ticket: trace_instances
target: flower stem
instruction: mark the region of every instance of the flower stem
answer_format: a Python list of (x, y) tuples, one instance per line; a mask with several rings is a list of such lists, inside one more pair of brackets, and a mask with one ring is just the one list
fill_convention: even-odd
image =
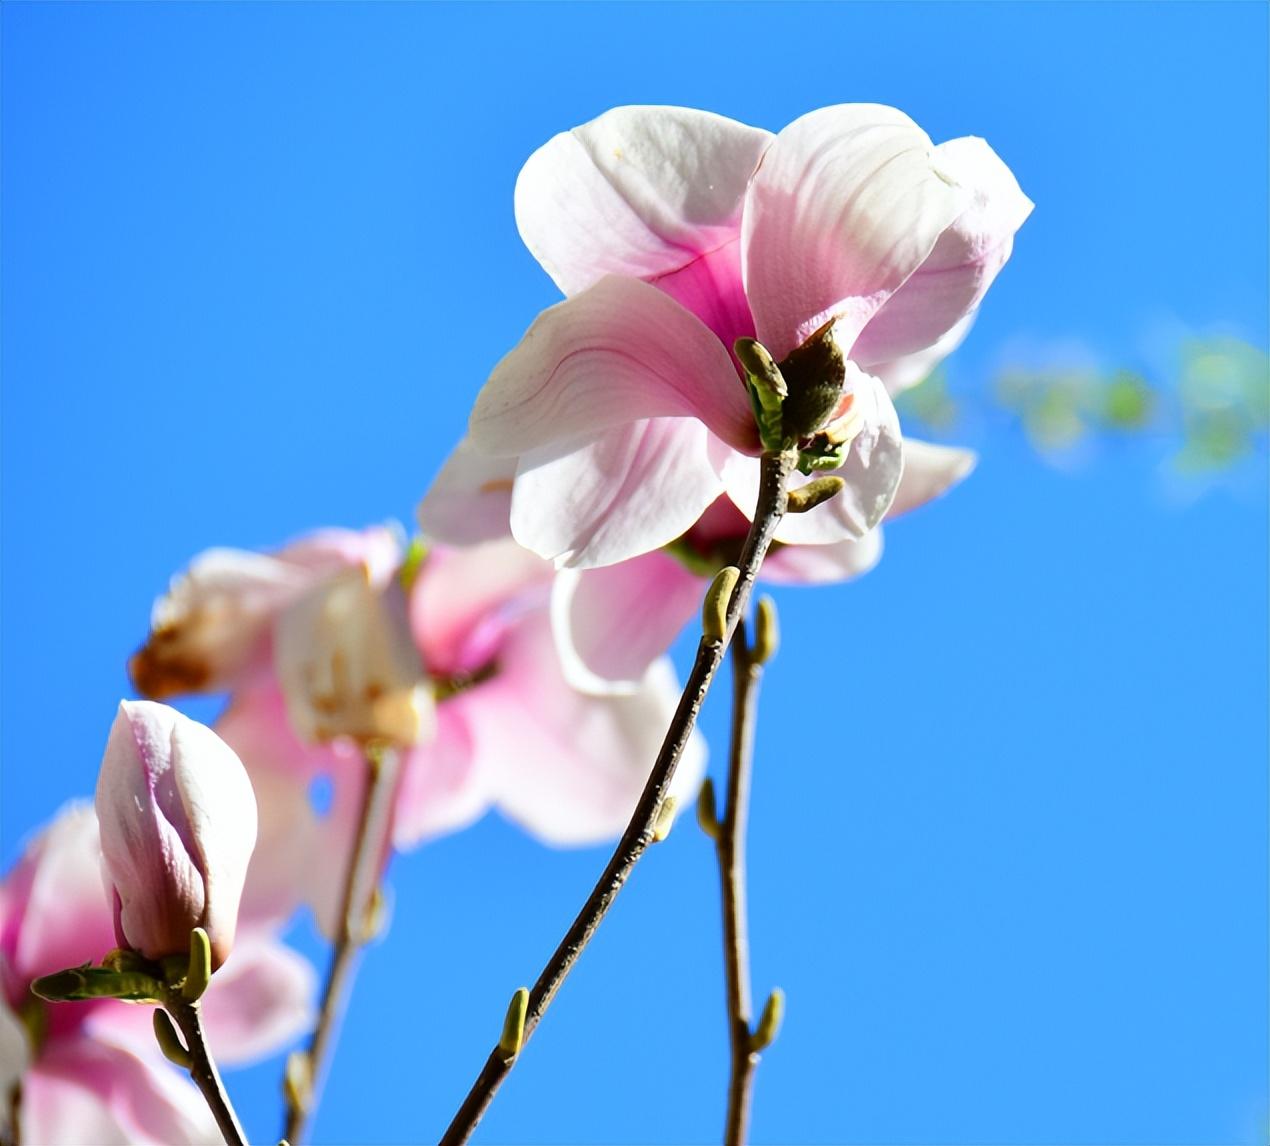
[(229, 1099), (215, 1063), (207, 1046), (202, 1027), (198, 1002), (186, 1002), (176, 991), (170, 991), (163, 1005), (183, 1035), (190, 1059), (188, 1068), (190, 1076), (202, 1094), (210, 1109), (227, 1146), (247, 1146), (246, 1135)]
[(391, 823), (390, 813), (398, 762), (395, 750), (374, 746), (365, 748), (366, 774), (355, 840), (346, 871), (340, 902), (337, 933), (321, 998), (318, 1020), (305, 1050), (305, 1085), (286, 1087), (287, 1105), (284, 1139), (293, 1146), (299, 1146), (308, 1122), (317, 1108), (326, 1062), (351, 985), (357, 954), (366, 939), (366, 908)]
[(727, 1001), (731, 1064), (724, 1146), (740, 1146), (747, 1137), (754, 1076), (760, 1053), (752, 1049), (751, 1032), (752, 1007), (746, 901), (745, 843), (759, 686), (763, 667), (755, 658), (742, 622), (731, 645), (733, 676), (733, 700), (729, 761), (724, 810), (715, 842), (720, 875)]
[[(722, 639), (703, 636), (675, 713), (638, 804), (600, 878), (531, 989), (524, 1024), (523, 1041), (527, 1041), (603, 919), (632, 870), (652, 840), (655, 821), (697, 717), (730, 640), (747, 605), (757, 573), (786, 509), (788, 479), (797, 459), (793, 452), (771, 452), (763, 454), (757, 507), (738, 562), (739, 578), (728, 602)], [(496, 1045), (442, 1138), (440, 1146), (454, 1146), (467, 1142), (517, 1058), (505, 1055)]]

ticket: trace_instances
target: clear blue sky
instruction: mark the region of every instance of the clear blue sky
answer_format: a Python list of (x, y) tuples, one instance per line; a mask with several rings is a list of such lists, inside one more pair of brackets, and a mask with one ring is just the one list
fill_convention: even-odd
[[(489, 368), (556, 293), (516, 237), (510, 193), (521, 162), (548, 136), (622, 102), (700, 105), (774, 130), (814, 106), (856, 99), (896, 104), (940, 138), (985, 135), (1038, 204), (952, 373), (965, 391), (983, 385), (1009, 341), (1079, 340), (1108, 361), (1137, 364), (1161, 323), (1230, 327), (1264, 347), (1267, 316), (1266, 6), (1247, 4), (572, 5), (41, 5), (3, 4), (3, 859), (69, 795), (88, 794), (152, 597), (192, 554), (210, 544), (267, 546), (313, 526), (409, 518)], [(892, 529), (883, 566), (858, 585), (780, 595), (787, 650), (770, 673), (762, 716), (752, 838), (754, 987), (787, 990), (788, 1022), (758, 1076), (755, 1135), (760, 1142), (1260, 1144), (1267, 1128), (1266, 499), (1257, 482), (1180, 505), (1164, 495), (1151, 448), (1109, 449), (1071, 473), (1040, 461), (1013, 430), (991, 425), (976, 435), (982, 467), (957, 495)], [(365, 963), (317, 1132), (324, 1142), (426, 1141), (438, 1134), (495, 1035), (510, 990), (532, 979), (602, 864), (603, 851), (550, 852), (492, 818), (396, 864), (394, 928)], [(491, 1111), (483, 1142), (709, 1142), (719, 1134), (726, 1071), (714, 869), (706, 841), (688, 821), (642, 866)], [(277, 1061), (229, 1078), (255, 1137), (276, 1134)], [(808, 659), (828, 631), (840, 654), (832, 665)], [(705, 717), (721, 758), (722, 695)]]

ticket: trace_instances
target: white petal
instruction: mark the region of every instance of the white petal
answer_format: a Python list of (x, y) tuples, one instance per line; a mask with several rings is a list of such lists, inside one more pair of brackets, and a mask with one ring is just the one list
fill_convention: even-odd
[(888, 521), (941, 495), (972, 472), (977, 462), (977, 455), (972, 451), (962, 448), (942, 446), (912, 439), (904, 439), (904, 470), (895, 499), (887, 515)]
[(557, 135), (530, 157), (518, 177), (515, 195), (516, 219), (524, 242), (566, 295), (579, 292), (608, 274), (648, 279), (680, 268), (735, 236), (746, 185), (771, 137), (769, 133), (708, 112), (676, 107), (617, 107), (585, 125)]
[(686, 531), (722, 490), (722, 482), (710, 458), (709, 435), (702, 423), (687, 419), (661, 418), (641, 421), (605, 433), (590, 441), (571, 443), (554, 451), (535, 451), (521, 457), (512, 504), (512, 530), (517, 540), (528, 549), (561, 565), (584, 568), (611, 564), (658, 549)]
[(430, 538), (457, 545), (471, 545), (510, 536), (509, 518), (513, 483), (516, 467), (516, 457), (486, 454), (478, 451), (466, 436), (451, 453), (418, 507), (417, 516), (421, 528)]
[(937, 173), (930, 139), (911, 119), (894, 109), (877, 105), (851, 104), (819, 109), (800, 118), (783, 130), (767, 150), (747, 194), (742, 231), (742, 256), (746, 287), (760, 339), (779, 360), (830, 318), (840, 318), (842, 341), (848, 346), (877, 310), (927, 258), (942, 232), (967, 206), (968, 194)]

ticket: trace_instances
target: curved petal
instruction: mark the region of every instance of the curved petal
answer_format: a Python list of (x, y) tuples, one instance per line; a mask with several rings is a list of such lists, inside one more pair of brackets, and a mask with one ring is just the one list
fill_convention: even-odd
[(566, 679), (575, 687), (595, 693), (632, 693), (639, 688), (653, 662), (667, 651), (685, 624), (700, 608), (706, 582), (665, 553), (658, 551), (605, 568), (559, 571), (553, 587), (551, 611), (556, 644)]
[(216, 1060), (223, 1065), (243, 1065), (277, 1052), (310, 1028), (315, 1016), (316, 973), (312, 965), (297, 952), (279, 942), (261, 938), (241, 940), (224, 967), (217, 972), (201, 1002), (207, 1036)]
[(423, 841), (464, 827), (476, 820), (489, 806), (489, 796), (485, 782), (476, 765), (473, 735), (470, 726), (471, 691), (465, 691), (439, 703), (437, 711), (437, 735), (432, 743), (416, 747), (405, 755), (393, 824), (394, 845), (400, 850), (409, 850)]
[(883, 550), (882, 530), (878, 526), (860, 539), (824, 545), (786, 545), (771, 552), (762, 567), (762, 580), (778, 584), (823, 584), (850, 580), (869, 572), (880, 560)]
[[(597, 697), (581, 694), (567, 684), (555, 653), (546, 610), (526, 618), (506, 647), (499, 675), (473, 691), (473, 699), (480, 695), (481, 719), (473, 721), (481, 769), (488, 772), (496, 805), (507, 815), (546, 843), (581, 846), (617, 835), (625, 826), (643, 788), (680, 694), (668, 659), (656, 661), (640, 689), (631, 696)], [(699, 784), (704, 764), (704, 746), (696, 735), (677, 772), (674, 791), (685, 807)]]
[(304, 899), (310, 859), (317, 849), (319, 817), (310, 799), (310, 788), (319, 777), (331, 773), (343, 763), (335, 748), (304, 745), (295, 735), (288, 721), (284, 699), (276, 688), (240, 691), (215, 726), (217, 733), (236, 752), (246, 768), (256, 795), (258, 814), (258, 840), (250, 862), (240, 910), (242, 923), (282, 924)]
[(723, 245), (677, 270), (650, 280), (656, 286), (701, 320), (729, 351), (739, 337), (753, 337), (755, 333), (754, 321), (745, 292), (740, 263), (740, 241), (738, 235)]
[[(847, 482), (841, 493), (807, 513), (785, 515), (774, 537), (785, 544), (826, 544), (864, 537), (886, 514), (899, 486), (904, 462), (898, 415), (881, 381), (856, 370), (853, 374), (854, 411), (859, 415), (861, 427), (849, 445), (844, 463), (833, 472)], [(729, 495), (739, 509), (751, 516), (757, 501), (759, 482), (759, 461), (716, 444), (715, 457)], [(795, 473), (790, 482), (794, 486), (803, 484), (811, 478)]]
[(33, 978), (90, 961), (96, 962), (115, 945), (113, 925), (101, 871), (101, 852), (96, 815), (90, 805), (77, 801), (64, 806), (49, 825), (29, 844), (21, 859), (5, 879), (0, 898), (0, 945), (23, 989)]
[(608, 277), (582, 293), (542, 312), (520, 343), (496, 367), (479, 394), (469, 424), (474, 446), (488, 453), (517, 455), (595, 434), (642, 419), (671, 416), (698, 418), (736, 448), (750, 448), (758, 439), (745, 391), (727, 350), (699, 319), (658, 289), (636, 280)]
[(127, 1049), (86, 1038), (50, 1039), (36, 1064), (24, 1075), (20, 1115), (23, 1140), (33, 1143), (91, 1143), (98, 1146), (211, 1146), (222, 1141), (212, 1116), (197, 1089), (154, 1053), (153, 1059), (144, 1058)]
[(892, 360), (871, 365), (868, 371), (883, 382), (889, 394), (895, 396), (907, 389), (925, 380), (947, 356), (960, 346), (969, 332), (977, 314), (975, 310), (967, 315), (933, 344), (925, 349)]
[(934, 159), (942, 174), (970, 193), (970, 203), (941, 235), (925, 261), (870, 319), (852, 350), (852, 359), (866, 369), (931, 348), (972, 314), (1012, 251), (1013, 237), (1034, 206), (1022, 192), (1014, 176), (982, 138), (963, 138), (944, 143), (934, 150)]
[(906, 438), (904, 445), (904, 471), (895, 498), (886, 516), (888, 521), (941, 495), (968, 476), (976, 466), (977, 456), (973, 451), (961, 448), (943, 446)]
[(516, 465), (515, 457), (481, 453), (466, 437), (460, 441), (444, 464), (417, 508), (417, 520), (425, 534), (437, 540), (456, 545), (473, 545), (510, 536), (509, 516)]
[(612, 109), (591, 122), (555, 136), (531, 156), (520, 173), (515, 190), (516, 221), (525, 244), (566, 295), (577, 293), (609, 274), (647, 279), (677, 269), (735, 235), (746, 185), (771, 137), (769, 133), (705, 111), (677, 107), (629, 106)]
[(848, 104), (815, 110), (788, 125), (768, 148), (747, 193), (742, 228), (742, 262), (747, 292), (760, 338), (778, 361), (832, 317), (840, 320), (839, 340), (847, 347), (883, 303), (923, 263), (946, 227), (965, 209), (969, 196), (938, 172), (928, 136), (903, 113), (880, 105)]
[(544, 602), (554, 571), (549, 563), (508, 537), (462, 549), (438, 546), (428, 553), (410, 592), (410, 618), (414, 637), (433, 676), (466, 676), (482, 669), (493, 654), (511, 618), (524, 609), (526, 597)]
[(575, 442), (553, 451), (534, 451), (521, 458), (513, 496), (511, 521), (514, 535), (519, 544), (560, 565), (584, 568), (615, 563), (660, 548), (688, 530), (721, 491), (723, 483), (710, 457), (711, 436), (701, 423), (687, 419), (663, 418), (644, 420), (609, 431), (587, 442)]

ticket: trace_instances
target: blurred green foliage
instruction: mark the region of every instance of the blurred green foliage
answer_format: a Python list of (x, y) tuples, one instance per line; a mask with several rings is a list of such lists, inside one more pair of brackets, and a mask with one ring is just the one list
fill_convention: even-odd
[[(988, 389), (994, 404), (1020, 425), (1035, 448), (1046, 453), (1066, 452), (1092, 439), (1153, 433), (1176, 442), (1171, 463), (1183, 474), (1206, 474), (1221, 470), (1265, 448), (1270, 412), (1270, 362), (1265, 351), (1234, 336), (1186, 337), (1173, 349), (1159, 379), (1130, 369), (1102, 370), (1091, 366), (1006, 367)], [(955, 433), (968, 414), (968, 397), (953, 397), (943, 368), (896, 400), (902, 415), (940, 433)]]

